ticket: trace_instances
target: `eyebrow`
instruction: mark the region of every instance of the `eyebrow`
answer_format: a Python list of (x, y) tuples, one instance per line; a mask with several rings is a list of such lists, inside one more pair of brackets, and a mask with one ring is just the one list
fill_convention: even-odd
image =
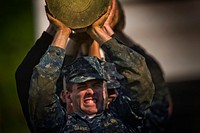
[[(103, 82), (99, 80), (95, 80), (97, 81), (92, 82), (92, 84), (102, 84)], [(87, 80), (86, 82), (79, 83), (76, 85), (87, 85), (87, 82), (86, 84)]]
[(80, 85), (86, 85), (86, 83), (84, 82), (82, 83), (77, 83), (78, 87)]

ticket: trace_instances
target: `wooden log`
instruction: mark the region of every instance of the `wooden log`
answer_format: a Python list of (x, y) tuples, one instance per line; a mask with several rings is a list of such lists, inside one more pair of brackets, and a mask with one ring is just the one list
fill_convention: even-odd
[(106, 11), (110, 2), (110, 0), (45, 0), (48, 8), (51, 14), (56, 18), (63, 22), (64, 24), (72, 29), (80, 29), (88, 27), (90, 25), (103, 15)]

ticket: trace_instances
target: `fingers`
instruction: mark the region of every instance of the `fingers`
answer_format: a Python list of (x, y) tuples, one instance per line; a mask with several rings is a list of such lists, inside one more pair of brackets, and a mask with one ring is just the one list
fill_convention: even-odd
[(56, 30), (64, 26), (64, 24), (57, 19), (53, 17), (53, 16), (48, 13), (46, 13), (48, 19), (50, 23), (51, 24), (52, 24), (55, 29)]
[(45, 5), (45, 9), (46, 13), (48, 13), (52, 15), (49, 10), (47, 6), (48, 5)]
[(114, 17), (116, 9), (116, 0), (112, 0), (111, 8), (110, 12), (109, 17), (112, 18)]
[(116, 13), (116, 0), (112, 0), (111, 3), (112, 1), (111, 5), (110, 9), (111, 7), (109, 15), (107, 19), (104, 24), (104, 26), (109, 26), (113, 27), (115, 25), (115, 21), (114, 20), (116, 16), (115, 17)]
[(51, 15), (47, 12), (46, 11), (46, 15), (48, 19), (50, 22), (51, 24), (54, 20), (55, 19), (51, 16), (53, 15)]
[(50, 23), (54, 28), (56, 31), (61, 30), (65, 30), (70, 29), (66, 26), (64, 25), (66, 24), (64, 24), (59, 20), (55, 18), (50, 14), (47, 12), (46, 11), (46, 15)]
[(103, 26), (105, 22), (108, 18), (110, 14), (110, 12), (112, 8), (112, 4), (110, 4), (107, 9), (106, 13), (100, 17), (97, 21), (92, 24), (92, 27), (98, 26), (101, 27)]
[(53, 26), (55, 29), (56, 30), (62, 27), (64, 28), (65, 27), (63, 23), (59, 20), (54, 17), (50, 12), (47, 6), (45, 6), (46, 15), (48, 20), (49, 20), (50, 24), (53, 25)]
[(50, 16), (52, 16), (53, 18), (53, 16), (50, 12), (47, 6), (48, 5), (45, 5), (45, 9), (48, 20), (49, 20)]
[(97, 26), (102, 27), (104, 23), (107, 19), (109, 15), (110, 11), (107, 11), (106, 13), (95, 22), (93, 23), (92, 27), (93, 27)]

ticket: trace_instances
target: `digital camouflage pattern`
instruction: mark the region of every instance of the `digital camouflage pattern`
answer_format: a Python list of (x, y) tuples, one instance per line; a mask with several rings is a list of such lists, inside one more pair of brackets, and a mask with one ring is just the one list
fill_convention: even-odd
[[(74, 122), (70, 122), (67, 117), (67, 114), (60, 104), (57, 100), (60, 93), (61, 92), (57, 92), (57, 95), (53, 95), (55, 98), (50, 98), (54, 91), (55, 87), (51, 87), (54, 83), (57, 78), (57, 72), (54, 74), (50, 72), (49, 73), (48, 76), (44, 77), (45, 74), (42, 72), (49, 72), (44, 70), (46, 69), (52, 70), (51, 62), (56, 65), (56, 71), (59, 67), (61, 63), (56, 63), (53, 61), (57, 61), (59, 62), (63, 60), (62, 58), (64, 55), (64, 50), (53, 47), (49, 48), (48, 52), (44, 55), (44, 54), (48, 47), (51, 43), (50, 39), (46, 37), (47, 33), (46, 36), (42, 36), (41, 40), (46, 40), (46, 42), (40, 40), (34, 49), (29, 54), (34, 59), (32, 60), (29, 58), (26, 60), (28, 65), (33, 67), (28, 67), (32, 73), (34, 67), (39, 61), (43, 54), (44, 56), (43, 61), (43, 65), (37, 66), (37, 69), (34, 69), (35, 76), (32, 79), (31, 84), (32, 88), (37, 88), (35, 82), (38, 80), (34, 80), (33, 79), (40, 79), (37, 81), (41, 84), (37, 87), (41, 87), (42, 89), (35, 89), (35, 91), (30, 91), (36, 94), (29, 94), (32, 96), (29, 100), (29, 106), (37, 104), (38, 108), (32, 107), (30, 108), (35, 110), (30, 111), (31, 115), (31, 122), (30, 126), (33, 133), (36, 128), (38, 132), (43, 130), (45, 132), (59, 132), (61, 129), (58, 127), (66, 128), (65, 124), (67, 120), (72, 125), (77, 125), (69, 130), (74, 130), (78, 133), (77, 129), (81, 129), (80, 131), (86, 128), (82, 128), (82, 124), (76, 124), (80, 122), (74, 121), (74, 119), (78, 120), (79, 119), (78, 115), (74, 115), (73, 119), (69, 118)], [(120, 95), (110, 106), (111, 110), (107, 111), (96, 118), (95, 117), (95, 122), (100, 120), (105, 121), (101, 124), (97, 124), (97, 126), (94, 123), (89, 125), (89, 127), (104, 127), (105, 130), (109, 130), (105, 132), (118, 132), (116, 131), (122, 132), (118, 129), (121, 127), (120, 122), (114, 126), (107, 128), (107, 124), (111, 126), (114, 121), (115, 124), (115, 119), (113, 122), (113, 117), (118, 120), (118, 117), (122, 122), (122, 119), (124, 124), (129, 130), (133, 130), (137, 131), (141, 126), (143, 116), (141, 114), (138, 110), (140, 104), (132, 101), (135, 100), (129, 96), (130, 91), (124, 91), (127, 89), (120, 89), (118, 91)], [(46, 117), (42, 118), (43, 116), (39, 113), (44, 112), (40, 109), (44, 107), (44, 105), (41, 104), (50, 105), (46, 107), (45, 105), (46, 111), (51, 110), (55, 112), (60, 112), (58, 113), (52, 113), (51, 115), (46, 115)], [(30, 81), (27, 80), (27, 76), (22, 76), (27, 83), (27, 87), (19, 88), (24, 92), (26, 88), (29, 90)], [(45, 103), (44, 97), (45, 98), (54, 99), (49, 104)], [(27, 69), (27, 65), (20, 69), (27, 70), (22, 72), (28, 76)], [(66, 62), (71, 62), (72, 58), (65, 55)], [(63, 84), (59, 85), (56, 85), (56, 91), (61, 90), (59, 87), (62, 88)], [(102, 116), (107, 113), (110, 114), (106, 116), (112, 116), (110, 119)], [(30, 123), (30, 117), (28, 112), (27, 122)], [(46, 80), (42, 81), (43, 79), (48, 77), (51, 80)], [(44, 78), (36, 78), (37, 74)], [(39, 90), (45, 91), (44, 93), (40, 92), (38, 94)], [(60, 83), (62, 83), (62, 78), (58, 77), (60, 78)], [(28, 101), (26, 106), (21, 106), (26, 108), (28, 105)], [(39, 54), (38, 51), (45, 51)], [(40, 69), (39, 70), (39, 66), (42, 68), (44, 67), (45, 69)], [(47, 122), (45, 121), (48, 120), (48, 124), (42, 124)], [(17, 75), (23, 75), (21, 72)], [(62, 56), (60, 57), (55, 58), (55, 56)], [(51, 61), (47, 58), (54, 59)], [(33, 61), (36, 62), (35, 65), (33, 63), (32, 65)], [(29, 98), (27, 93), (27, 98), (25, 101)], [(54, 122), (50, 122), (53, 118)], [(22, 95), (23, 99), (26, 96)], [(19, 83), (25, 83), (20, 81), (19, 81)], [(47, 67), (42, 66), (45, 64)], [(98, 129), (102, 132), (101, 128)], [(41, 83), (45, 81), (47, 83)], [(49, 120), (44, 118), (48, 118), (49, 116)], [(34, 55), (33, 57), (33, 53), (35, 53)], [(65, 120), (63, 123), (63, 119)], [(33, 95), (35, 98), (34, 100)], [(132, 123), (133, 125), (129, 124)], [(48, 113), (43, 113), (46, 114)], [(31, 79), (31, 75), (30, 78)], [(83, 120), (85, 122), (87, 122)]]
[[(134, 66), (133, 64), (129, 65), (126, 64), (122, 73), (126, 78), (127, 85), (132, 82), (133, 88), (129, 89), (120, 89), (119, 95), (116, 100), (111, 103), (109, 109), (104, 111), (92, 118), (92, 119), (77, 113), (73, 113), (72, 116), (68, 116), (66, 110), (62, 107), (60, 103), (59, 98), (56, 94), (56, 83), (60, 75), (61, 70), (64, 59), (64, 50), (57, 47), (51, 46), (49, 48), (41, 59), (39, 64), (35, 66), (31, 80), (29, 95), (29, 108), (31, 121), (36, 133), (37, 132), (100, 132), (118, 132), (125, 133), (129, 132), (131, 133), (140, 132), (142, 124), (143, 116), (143, 111), (141, 107), (149, 106), (153, 92), (153, 85), (151, 79), (148, 74), (149, 74), (148, 69), (146, 69), (146, 65), (142, 57), (138, 54), (128, 50), (126, 47), (122, 47), (114, 40), (110, 40), (105, 44), (107, 48), (110, 48), (111, 52), (107, 52), (110, 54), (114, 52), (113, 50), (121, 50), (118, 53), (122, 52), (122, 58), (119, 60), (114, 60), (118, 68), (120, 67), (120, 64), (124, 64), (124, 59), (131, 61), (134, 61)], [(125, 69), (130, 70), (129, 75), (126, 73)], [(134, 77), (130, 78), (131, 73), (132, 71)], [(139, 92), (144, 89), (143, 93)], [(150, 96), (146, 96), (148, 92)], [(142, 96), (138, 98), (134, 96)], [(115, 59), (118, 59), (117, 55)]]
[(126, 125), (119, 119), (114, 115), (114, 113), (107, 110), (104, 112), (99, 114), (93, 118), (91, 119), (87, 117), (82, 116), (74, 113), (73, 115), (68, 117), (68, 121), (65, 127), (64, 132), (65, 133), (86, 133), (92, 133), (90, 132), (97, 133), (126, 133), (130, 132), (131, 133), (136, 133), (140, 131), (136, 128), (136, 126), (131, 128)]
[(107, 89), (115, 89), (120, 88), (121, 84), (120, 86), (120, 81), (125, 77), (117, 72), (117, 71), (114, 63), (106, 62), (101, 63), (103, 64), (104, 74), (107, 80)]
[(72, 82), (70, 83), (80, 83), (85, 82), (89, 80), (95, 79), (106, 80), (106, 79), (103, 72), (103, 67), (102, 69), (101, 64), (102, 60), (101, 62), (96, 56), (83, 56), (85, 57), (80, 57), (76, 60), (70, 65), (65, 66), (63, 69), (63, 73), (65, 74), (65, 77), (66, 83)]
[(164, 74), (162, 69), (157, 60), (145, 51), (140, 45), (136, 43), (128, 37), (121, 31), (114, 31), (117, 33), (112, 36), (119, 42), (125, 42), (121, 45), (125, 45), (142, 55), (145, 59), (145, 61), (150, 72), (152, 77), (152, 80), (154, 84), (155, 88), (155, 92), (153, 100), (150, 107), (146, 112), (143, 129), (142, 132), (145, 133), (164, 133), (168, 126), (172, 111), (172, 107), (171, 98), (168, 86), (167, 85), (164, 78)]
[(119, 40), (120, 38), (120, 40), (125, 43), (122, 45), (125, 45), (142, 55), (145, 59), (148, 68), (151, 74), (153, 83), (154, 83), (155, 88), (155, 92), (153, 100), (150, 107), (146, 112), (143, 129), (142, 132), (145, 133), (165, 133), (170, 121), (172, 110), (172, 104), (171, 97), (168, 86), (167, 85), (164, 78), (164, 74), (162, 70), (162, 68), (157, 60), (141, 46), (124, 33), (123, 29), (125, 28), (126, 18), (123, 8), (120, 1), (118, 0), (117, 1), (117, 5), (119, 13), (119, 17), (118, 22), (115, 26), (114, 29), (115, 34), (113, 35)]
[(133, 99), (138, 102), (139, 102), (141, 111), (145, 111), (146, 109), (150, 107), (154, 94), (154, 85), (151, 78), (151, 75), (148, 68), (147, 67), (144, 57), (138, 53), (131, 49), (127, 47), (121, 42), (115, 39), (111, 39), (105, 43), (100, 47), (105, 51), (106, 60), (109, 62), (113, 62), (116, 66), (117, 71), (124, 76), (126, 80), (123, 86), (129, 91), (131, 99)]

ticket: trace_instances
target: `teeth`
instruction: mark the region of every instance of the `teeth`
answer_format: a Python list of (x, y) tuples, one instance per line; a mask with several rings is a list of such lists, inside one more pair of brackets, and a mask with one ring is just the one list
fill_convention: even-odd
[(96, 100), (87, 100), (84, 102), (89, 103), (96, 103)]
[(89, 100), (89, 103), (93, 103), (93, 100)]

